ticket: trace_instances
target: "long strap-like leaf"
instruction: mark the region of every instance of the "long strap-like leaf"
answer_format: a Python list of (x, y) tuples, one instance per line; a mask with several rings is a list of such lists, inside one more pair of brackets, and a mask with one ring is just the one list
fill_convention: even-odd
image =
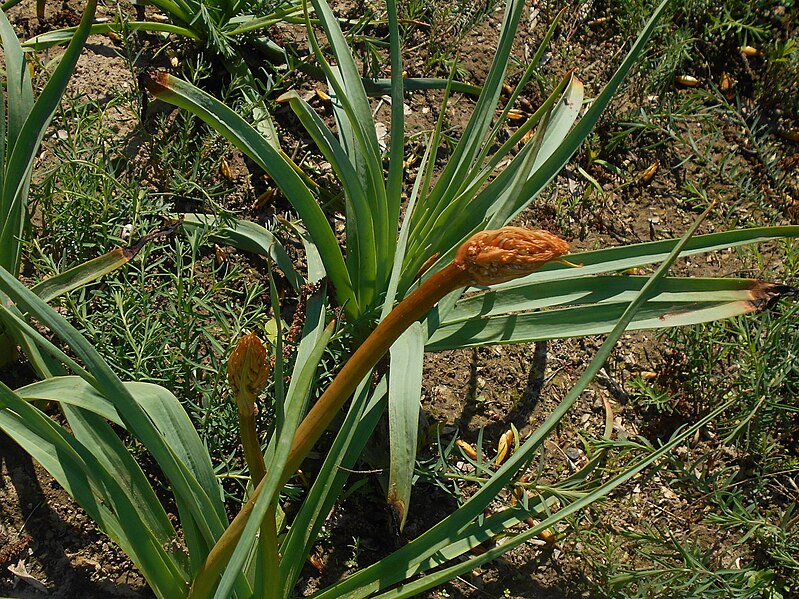
[[(179, 597), (185, 594), (186, 580), (175, 561), (167, 555), (162, 543), (141, 517), (141, 512), (135, 508), (128, 493), (118, 482), (118, 477), (124, 477), (126, 473), (109, 471), (106, 467), (112, 463), (113, 455), (98, 457), (30, 404), (19, 398), (0, 382), (0, 427), (13, 438), (57, 479), (87, 512), (130, 556), (144, 572), (153, 588), (160, 597)], [(103, 449), (110, 449), (105, 443)], [(103, 432), (101, 427), (96, 434)]]
[(318, 595), (319, 599), (345, 598), (352, 599), (364, 597), (403, 580), (418, 570), (418, 565), (434, 555), (449, 544), (450, 540), (482, 514), (484, 509), (521, 468), (528, 463), (534, 453), (574, 404), (599, 370), (610, 356), (615, 344), (624, 332), (637, 312), (656, 289), (656, 285), (663, 278), (701, 222), (707, 214), (707, 211), (693, 225), (625, 310), (618, 322), (576, 384), (547, 419), (480, 489), (462, 506), (448, 517), (412, 542), (376, 564), (344, 580)]
[(176, 495), (184, 497), (191, 510), (192, 516), (200, 527), (202, 536), (208, 548), (214, 544), (226, 525), (226, 518), (223, 505), (216, 489), (204, 489), (182, 460), (178, 458), (150, 417), (92, 346), (65, 318), (53, 310), (37, 296), (25, 287), (4, 269), (0, 268), (0, 288), (18, 307), (59, 336), (75, 353), (94, 377), (91, 382), (103, 396), (110, 400), (121, 417), (127, 429), (140, 440), (153, 456), (172, 485)]
[[(9, 214), (0, 216), (0, 249), (4, 250), (0, 259), (0, 265), (16, 274), (19, 264), (21, 245), (14, 238), (22, 235), (22, 226), (32, 165), (42, 139), (59, 103), (88, 36), (95, 10), (97, 0), (88, 0), (79, 27), (56, 68), (39, 97), (30, 109), (20, 129), (12, 148), (8, 148), (8, 160), (1, 195), (0, 208), (9, 210)], [(21, 89), (31, 85), (24, 60), (20, 71), (13, 73), (15, 77), (28, 77), (27, 83), (22, 82)], [(17, 119), (24, 113), (24, 109), (17, 115), (9, 111), (9, 118), (14, 117), (14, 127), (18, 126)], [(23, 102), (28, 100), (28, 91), (20, 91)], [(14, 249), (9, 257), (5, 252), (8, 248)], [(10, 121), (9, 134), (13, 134)], [(4, 14), (0, 23), (6, 22)], [(15, 39), (17, 49), (19, 44)]]

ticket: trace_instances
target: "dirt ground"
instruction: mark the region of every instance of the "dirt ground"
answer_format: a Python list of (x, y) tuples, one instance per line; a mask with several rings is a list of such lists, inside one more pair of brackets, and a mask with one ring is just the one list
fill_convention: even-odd
[[(4, 436), (0, 440), (0, 594), (15, 597), (152, 597), (138, 572), (40, 467), (33, 463)], [(591, 338), (532, 345), (494, 347), (427, 355), (422, 408), (428, 421), (459, 428), (463, 437), (473, 443), (482, 427), (486, 446), (493, 446), (512, 423), (524, 435), (541, 422), (571, 387), (602, 340)], [(614, 159), (640, 172), (658, 159), (663, 166), (649, 185), (620, 186), (612, 178), (600, 181), (607, 190), (601, 201), (587, 200), (563, 211), (555, 208), (584, 194), (588, 182), (575, 174), (577, 163), (587, 163), (581, 153), (558, 179), (543, 203), (521, 215), (518, 223), (555, 230), (566, 236), (577, 250), (679, 236), (697, 215), (674, 204), (679, 188), (700, 166), (682, 162), (678, 151), (663, 147), (653, 150), (642, 146)], [(610, 405), (616, 434), (647, 433), (653, 443), (667, 438), (681, 422), (655, 419), (628, 401), (624, 383), (635, 372), (660, 370), (670, 357), (653, 334), (627, 335), (600, 380), (596, 381), (547, 444), (548, 468), (557, 474), (586, 460), (579, 434), (600, 435)], [(588, 596), (589, 573), (573, 555), (574, 543), (567, 538), (553, 545), (535, 541), (447, 586), (447, 595), (431, 593), (431, 597), (516, 597), (528, 599)], [(666, 520), (676, 537), (701, 539), (718, 549), (720, 567), (735, 559), (734, 551), (702, 524), (707, 509), (701, 504), (689, 505), (654, 477), (640, 477), (618, 492), (594, 515), (596, 526), (613, 531)], [(591, 13), (567, 15), (561, 38), (568, 41), (569, 50), (549, 53), (544, 66), (548, 75), (562, 75), (576, 63), (578, 76), (586, 85), (586, 98), (596, 95), (619, 61), (625, 44), (609, 26), (589, 25), (606, 16), (598, 3)], [(111, 87), (137, 85), (117, 42), (98, 36), (90, 40), (71, 82), (71, 92), (102, 99)], [(356, 534), (362, 545), (360, 567), (393, 548), (395, 541), (386, 539), (386, 517), (353, 499), (336, 513), (331, 545), (351, 543)], [(469, 82), (480, 83), (489, 67), (502, 13), (493, 11), (458, 43), (462, 67)], [(424, 485), (413, 498), (407, 535), (413, 537), (442, 517), (453, 505)], [(270, 216), (250, 208), (255, 176), (247, 162), (234, 154), (230, 161), (241, 190), (230, 198), (230, 209), (244, 209), (244, 217), (263, 220)], [(516, 51), (518, 57), (529, 57), (556, 11), (532, 8), (520, 27)], [(441, 92), (409, 94), (408, 131), (430, 129), (436, 121)], [(681, 262), (679, 274), (732, 274), (745, 268), (732, 253)], [(410, 38), (406, 68), (411, 76), (443, 75), (431, 71), (427, 29), (417, 28)], [(12, 23), (24, 34), (69, 22), (78, 6), (67, 4), (57, 19), (41, 25), (35, 21), (32, 2), (12, 11)], [(341, 574), (350, 555), (328, 549), (329, 568), (322, 576), (307, 567), (298, 592), (307, 593)], [(275, 116), (287, 149), (308, 143), (286, 107), (278, 107)], [(609, 110), (609, 114), (623, 114), (641, 102), (657, 102), (639, 96), (637, 74)], [(449, 103), (449, 124), (456, 129), (464, 124), (474, 102), (467, 96), (455, 96)], [(769, 197), (787, 221), (796, 216), (789, 208), (799, 197)], [(120, 111), (119, 138), (128, 140), (136, 125)], [(279, 31), (282, 41), (303, 40), (302, 31), (284, 26)], [(713, 441), (703, 437), (690, 451), (700, 453)], [(709, 233), (723, 223), (709, 221), (701, 230)], [(526, 99), (534, 106), (543, 99), (532, 92)], [(765, 175), (762, 186), (767, 197), (771, 188)], [(723, 188), (722, 207), (732, 202)], [(752, 160), (744, 152), (734, 159)], [(735, 140), (738, 134), (729, 130), (728, 139)], [(786, 149), (786, 161), (796, 155)]]

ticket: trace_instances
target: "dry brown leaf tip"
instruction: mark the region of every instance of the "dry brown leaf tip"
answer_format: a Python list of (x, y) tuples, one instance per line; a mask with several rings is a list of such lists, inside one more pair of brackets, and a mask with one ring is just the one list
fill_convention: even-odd
[(471, 275), (472, 283), (480, 285), (490, 285), (505, 282), (532, 273), (546, 263), (559, 258), (570, 251), (568, 243), (555, 235), (543, 230), (532, 230), (519, 227), (508, 226), (497, 230), (483, 231), (474, 235), (460, 247), (453, 263)]

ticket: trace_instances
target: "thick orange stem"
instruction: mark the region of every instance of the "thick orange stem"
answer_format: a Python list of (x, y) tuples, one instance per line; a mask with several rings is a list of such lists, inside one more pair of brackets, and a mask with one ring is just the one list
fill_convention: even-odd
[[(354, 353), (330, 385), (309, 412), (296, 431), (287, 461), (281, 473), (278, 488), (282, 487), (298, 468), (333, 418), (356, 389), (360, 382), (385, 354), (391, 346), (412, 323), (422, 318), (447, 294), (470, 284), (490, 285), (520, 277), (532, 272), (548, 261), (555, 260), (569, 251), (568, 243), (545, 231), (534, 231), (513, 227), (505, 227), (499, 230), (478, 232), (460, 247), (453, 262), (427, 279), (387, 315)], [(274, 473), (269, 471), (213, 548), (194, 581), (188, 597), (205, 597), (210, 594), (217, 579), (228, 562), (243, 531), (255, 503), (268, 477)]]

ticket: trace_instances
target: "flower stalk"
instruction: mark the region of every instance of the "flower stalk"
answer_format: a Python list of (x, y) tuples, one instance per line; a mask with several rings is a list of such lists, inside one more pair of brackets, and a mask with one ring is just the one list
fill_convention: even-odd
[[(447, 294), (470, 285), (490, 285), (508, 281), (531, 273), (550, 261), (556, 260), (570, 251), (567, 243), (549, 232), (512, 227), (505, 227), (494, 231), (483, 231), (474, 235), (459, 248), (452, 262), (423, 282), (385, 317), (353, 354), (298, 427), (288, 458), (280, 474), (280, 486), (284, 485), (297, 469), (335, 416), (355, 390), (360, 382), (385, 354), (406, 329), (422, 318)], [(220, 538), (197, 575), (190, 591), (190, 597), (204, 597), (209, 595), (235, 548), (263, 485), (262, 481)]]
[[(228, 381), (234, 394), (238, 409), (239, 427), (242, 444), (253, 487), (257, 487), (267, 474), (256, 425), (257, 409), (256, 399), (267, 383), (270, 368), (266, 350), (258, 336), (252, 333), (241, 338), (233, 352), (228, 364)], [(262, 569), (267, 577), (276, 578), (279, 571), (279, 561), (277, 545), (276, 510), (273, 504), (269, 509), (261, 525), (261, 533), (259, 541), (262, 551)]]

